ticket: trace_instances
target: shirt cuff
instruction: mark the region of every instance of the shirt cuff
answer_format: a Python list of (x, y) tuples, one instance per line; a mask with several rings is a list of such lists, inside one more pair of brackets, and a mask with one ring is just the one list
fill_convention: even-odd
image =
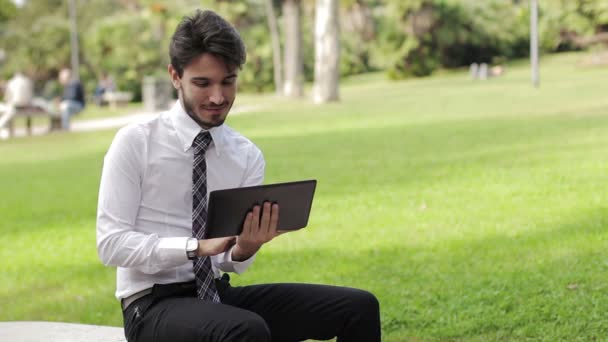
[(167, 237), (165, 238), (159, 238), (158, 243), (156, 247), (156, 252), (162, 262), (171, 263), (171, 264), (180, 265), (185, 263), (189, 261), (187, 255), (186, 248), (187, 242), (190, 237)]
[(233, 261), (232, 257), (232, 253), (236, 245), (234, 245), (227, 251), (217, 256), (217, 262), (220, 269), (225, 272), (233, 272), (239, 274), (243, 273), (255, 259), (256, 253), (249, 258), (243, 261)]

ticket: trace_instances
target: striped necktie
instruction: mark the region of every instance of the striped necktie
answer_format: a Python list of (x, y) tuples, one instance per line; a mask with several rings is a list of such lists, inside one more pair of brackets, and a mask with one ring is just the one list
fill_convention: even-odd
[[(199, 240), (205, 238), (207, 215), (207, 189), (205, 152), (212, 141), (212, 137), (208, 131), (202, 131), (195, 138), (193, 144), (194, 153), (193, 172), (192, 176), (193, 186), (192, 235)], [(205, 256), (194, 259), (194, 270), (197, 286), (197, 290), (198, 298), (219, 303), (220, 299), (214, 281), (214, 274), (212, 270), (211, 261), (209, 256)]]

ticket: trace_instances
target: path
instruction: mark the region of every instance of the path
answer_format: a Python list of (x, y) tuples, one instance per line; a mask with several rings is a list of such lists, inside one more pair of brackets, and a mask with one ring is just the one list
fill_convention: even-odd
[[(74, 120), (71, 124), (71, 132), (83, 132), (107, 129), (118, 128), (134, 122), (140, 122), (148, 120), (158, 115), (158, 113), (150, 113), (142, 110), (138, 110), (126, 115), (121, 116), (95, 119), (81, 120)], [(240, 106), (232, 109), (230, 115), (240, 114), (251, 111), (258, 108), (255, 106)], [(32, 135), (43, 135), (49, 132), (48, 126), (36, 126), (32, 128)], [(27, 136), (25, 128), (21, 127), (16, 127), (14, 137), (22, 137)], [(0, 139), (5, 140), (8, 136), (8, 132), (4, 132), (0, 131)]]
[(13, 342), (38, 342), (42, 341), (49, 342), (122, 342), (126, 341), (123, 328), (93, 325), (53, 322), (40, 322), (18, 321), (16, 322), (0, 322), (0, 341)]

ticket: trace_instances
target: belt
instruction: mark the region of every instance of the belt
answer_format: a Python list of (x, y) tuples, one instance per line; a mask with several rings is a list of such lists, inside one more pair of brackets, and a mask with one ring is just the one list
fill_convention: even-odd
[[(190, 281), (188, 282), (180, 283), (156, 284), (152, 287), (141, 291), (122, 299), (121, 301), (122, 311), (126, 310), (129, 306), (131, 304), (137, 300), (152, 293), (155, 288), (155, 298), (158, 299), (169, 297), (190, 296), (196, 296), (196, 285), (195, 281)], [(229, 282), (230, 278), (228, 274), (224, 273), (221, 278), (216, 278), (215, 281), (216, 287), (221, 291), (230, 286)]]
[(121, 304), (122, 308), (123, 311), (127, 309), (130, 304), (143, 297), (152, 293), (152, 288), (148, 288), (148, 289), (143, 290), (121, 300)]

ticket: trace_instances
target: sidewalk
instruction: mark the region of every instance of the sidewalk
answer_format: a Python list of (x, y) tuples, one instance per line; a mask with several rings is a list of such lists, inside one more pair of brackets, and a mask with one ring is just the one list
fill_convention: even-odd
[(25, 342), (36, 342), (43, 341), (54, 342), (121, 342), (126, 341), (124, 335), (124, 329), (117, 327), (112, 327), (82, 324), (53, 322), (37, 322), (20, 321), (16, 322), (0, 322), (0, 341)]
[[(122, 127), (128, 124), (145, 121), (155, 117), (161, 112), (152, 113), (141, 110), (139, 110), (123, 116), (84, 120), (75, 120), (71, 122), (71, 132), (84, 132)], [(258, 108), (254, 106), (240, 106), (232, 109), (229, 115), (242, 114)], [(32, 129), (32, 136), (49, 134), (49, 126), (34, 126)], [(23, 137), (27, 136), (26, 128), (19, 127), (14, 130), (14, 137)], [(0, 132), (0, 140), (8, 139), (3, 134), (3, 132)]]

